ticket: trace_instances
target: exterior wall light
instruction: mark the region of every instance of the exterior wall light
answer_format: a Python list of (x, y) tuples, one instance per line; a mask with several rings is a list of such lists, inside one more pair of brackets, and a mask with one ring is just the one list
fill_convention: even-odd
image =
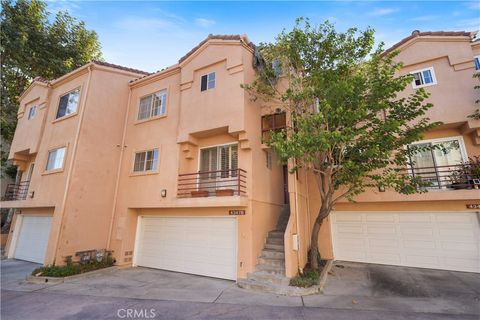
[(167, 195), (167, 190), (166, 189), (162, 189), (161, 192), (161, 197), (165, 198)]

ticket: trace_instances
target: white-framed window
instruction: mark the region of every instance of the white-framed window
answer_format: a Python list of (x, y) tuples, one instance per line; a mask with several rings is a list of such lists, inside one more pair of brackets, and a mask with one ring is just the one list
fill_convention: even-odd
[(138, 115), (137, 120), (143, 120), (158, 116), (162, 116), (166, 114), (166, 105), (167, 93), (166, 89), (161, 91), (157, 92), (141, 98), (140, 101)]
[(65, 94), (60, 97), (59, 105), (57, 110), (56, 119), (66, 116), (73, 113), (77, 111), (78, 103), (79, 102), (80, 88), (77, 88)]
[(409, 163), (410, 161), (409, 169), (411, 174), (420, 178), (424, 181), (429, 183), (429, 188), (444, 188), (450, 183), (455, 172), (458, 172), (458, 166), (467, 161), (467, 155), (463, 137), (458, 136), (454, 137), (450, 137), (419, 141), (413, 144), (406, 146), (410, 152)]
[(480, 54), (479, 56), (475, 56), (474, 58), (475, 68), (476, 70), (480, 70)]
[(36, 112), (37, 106), (35, 105), (31, 107), (30, 107), (28, 115), (28, 120), (30, 120), (34, 118), (36, 114)]
[(143, 151), (135, 153), (133, 172), (144, 172), (153, 171), (157, 170), (158, 156), (158, 149), (153, 149), (151, 150)]
[(202, 148), (200, 151), (200, 161), (199, 166), (200, 172), (209, 172), (209, 174), (201, 175), (201, 180), (211, 178), (209, 179), (235, 177), (237, 176), (238, 162), (238, 144), (230, 144), (228, 145), (223, 145), (212, 147)]
[(414, 76), (414, 80), (412, 84), (413, 88), (417, 88), (429, 86), (434, 85), (437, 83), (433, 67), (412, 71), (411, 74)]
[(57, 169), (61, 169), (63, 166), (66, 148), (67, 147), (59, 147), (61, 148), (54, 149), (49, 151), (48, 156), (46, 167), (46, 171), (56, 170)]
[(215, 88), (215, 83), (216, 79), (215, 72), (213, 72), (202, 76), (201, 79), (201, 91), (204, 91), (209, 90)]

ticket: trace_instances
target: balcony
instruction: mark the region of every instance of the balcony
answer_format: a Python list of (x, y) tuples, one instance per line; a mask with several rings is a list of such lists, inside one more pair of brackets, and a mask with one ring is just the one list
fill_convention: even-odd
[(468, 163), (456, 165), (435, 166), (429, 167), (416, 167), (408, 169), (408, 174), (413, 177), (418, 179), (426, 189), (430, 190), (441, 189), (451, 189), (456, 190), (467, 189), (480, 189), (480, 166), (474, 162)]
[(2, 199), (2, 201), (9, 201), (24, 200), (27, 198), (30, 181), (24, 181), (19, 183), (13, 184), (9, 184), (7, 185), (5, 193)]
[(178, 180), (177, 198), (196, 198), (230, 196), (237, 196), (246, 195), (246, 171), (242, 169), (227, 169), (229, 170), (206, 171), (194, 173), (180, 174), (179, 173)]

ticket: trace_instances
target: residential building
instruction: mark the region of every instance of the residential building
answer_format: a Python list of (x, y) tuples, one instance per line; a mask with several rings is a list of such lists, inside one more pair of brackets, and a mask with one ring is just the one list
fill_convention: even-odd
[[(320, 205), (314, 178), (305, 172), (290, 173), (265, 143), (270, 131), (284, 128), (289, 117), (276, 106), (253, 100), (241, 85), (255, 80), (254, 47), (246, 36), (211, 35), (172, 66), (152, 74), (95, 61), (53, 81), (36, 79), (22, 96), (17, 128), (9, 156), (23, 173), (22, 182), (11, 187), (1, 205), (17, 211), (7, 246), (9, 257), (49, 264), (62, 264), (67, 256), (79, 257), (84, 251), (103, 249), (112, 250), (118, 266), (142, 266), (235, 280), (262, 281), (262, 275), (294, 276), (306, 264), (311, 228)], [(480, 155), (480, 122), (466, 117), (475, 111), (475, 57), (480, 55), (480, 43), (466, 32), (428, 33), (416, 32), (395, 46), (400, 52), (396, 59), (405, 63), (401, 73), (415, 73), (416, 80), (406, 94), (422, 85), (432, 93), (430, 100), (435, 106), (428, 113), (433, 121), (442, 121), (443, 125), (426, 135), (423, 143), (440, 144), (445, 152), (418, 155), (416, 168), (405, 168), (406, 174), (418, 174), (432, 182), (430, 192), (405, 196), (386, 190), (370, 190), (359, 196), (356, 203), (340, 202), (322, 227), (319, 242), (322, 258), (480, 272), (479, 226), (475, 209), (468, 209), (467, 205), (479, 203), (480, 191), (470, 177), (459, 190), (452, 188), (451, 172), (470, 156)]]

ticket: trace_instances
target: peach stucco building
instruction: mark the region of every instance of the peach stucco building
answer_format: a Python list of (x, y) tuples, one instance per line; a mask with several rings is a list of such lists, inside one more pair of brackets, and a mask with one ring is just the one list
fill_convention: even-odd
[[(319, 206), (314, 180), (305, 172), (290, 174), (287, 166), (280, 164), (271, 150), (263, 142), (269, 132), (286, 126), (287, 117), (279, 108), (252, 101), (241, 85), (255, 79), (254, 48), (246, 36), (210, 36), (172, 66), (152, 74), (102, 62), (94, 61), (52, 82), (37, 78), (21, 96), (17, 127), (9, 156), (22, 173), (21, 183), (8, 187), (1, 206), (16, 210), (6, 250), (9, 257), (47, 264), (62, 264), (67, 256), (77, 257), (84, 251), (105, 249), (112, 250), (118, 266), (143, 266), (235, 280), (262, 281), (262, 274), (293, 277), (306, 263), (311, 227)], [(402, 72), (415, 74), (416, 80), (408, 90), (424, 87), (433, 94), (429, 100), (435, 105), (429, 116), (445, 124), (426, 135), (424, 143), (442, 144), (446, 152), (419, 155), (414, 168), (405, 168), (411, 174), (418, 174), (432, 182), (431, 192), (403, 197), (389, 190), (371, 190), (359, 196), (356, 203), (341, 202), (321, 230), (319, 243), (323, 258), (480, 272), (479, 222), (478, 209), (468, 209), (480, 201), (479, 181), (470, 176), (462, 185), (452, 185), (449, 173), (468, 158), (480, 154), (480, 121), (467, 118), (474, 110), (478, 95), (473, 88), (478, 81), (472, 78), (480, 51), (480, 43), (469, 33), (415, 33), (395, 46), (401, 52), (397, 58), (405, 63)]]

